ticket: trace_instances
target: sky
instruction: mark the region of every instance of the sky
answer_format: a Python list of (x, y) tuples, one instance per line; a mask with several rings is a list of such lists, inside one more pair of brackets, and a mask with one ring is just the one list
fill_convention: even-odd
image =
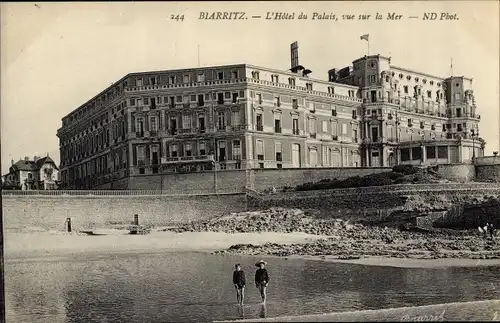
[[(499, 150), (499, 82), (499, 1), (441, 1), (339, 2), (306, 2), (201, 2), (59, 3), (1, 3), (1, 88), (1, 154), (2, 174), (7, 173), (12, 159), (16, 161), (25, 156), (50, 156), (59, 164), (57, 129), (61, 127), (61, 118), (128, 73), (133, 72), (195, 67), (204, 66), (244, 63), (285, 70), (290, 66), (290, 43), (298, 40), (300, 63), (313, 71), (310, 77), (327, 80), (328, 69), (348, 66), (354, 60), (367, 54), (367, 42), (360, 40), (361, 35), (370, 34), (370, 53), (391, 56), (393, 65), (443, 77), (451, 75), (450, 61), (453, 60), (453, 74), (472, 78), (478, 111), (481, 115), (480, 134), (487, 142), (485, 155)], [(199, 20), (200, 12), (229, 11), (246, 12), (247, 20)], [(276, 20), (252, 19), (252, 15), (266, 16), (267, 12), (296, 12), (295, 20)], [(423, 12), (457, 14), (458, 20), (422, 21)], [(342, 14), (371, 14), (371, 20), (343, 21)], [(339, 21), (310, 19), (313, 12), (337, 15)], [(402, 14), (404, 19), (397, 21), (387, 20), (388, 13)], [(300, 11), (309, 15), (307, 20), (297, 20)], [(184, 15), (183, 21), (170, 19), (172, 15)], [(383, 20), (372, 19), (377, 12), (383, 16)], [(408, 19), (416, 15), (421, 19)]]

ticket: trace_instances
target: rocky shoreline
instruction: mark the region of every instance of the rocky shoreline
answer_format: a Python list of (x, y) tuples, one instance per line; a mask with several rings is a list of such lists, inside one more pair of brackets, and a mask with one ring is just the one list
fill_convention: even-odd
[(177, 232), (222, 232), (231, 233), (254, 232), (270, 232), (283, 233), (300, 232), (322, 236), (322, 238), (317, 240), (298, 244), (286, 244), (266, 243), (261, 245), (243, 244), (233, 245), (226, 250), (217, 251), (216, 253), (227, 253), (247, 255), (290, 256), (325, 256), (336, 259), (357, 259), (367, 257), (386, 257), (397, 258), (430, 259), (456, 258), (463, 259), (500, 259), (500, 244), (497, 239), (485, 238), (476, 231), (456, 230), (436, 230), (428, 231), (413, 229), (407, 230), (394, 227), (385, 227), (355, 223), (339, 219), (318, 219), (304, 211), (297, 209), (272, 208), (262, 211), (237, 213), (207, 221), (199, 221), (177, 226), (166, 230)]

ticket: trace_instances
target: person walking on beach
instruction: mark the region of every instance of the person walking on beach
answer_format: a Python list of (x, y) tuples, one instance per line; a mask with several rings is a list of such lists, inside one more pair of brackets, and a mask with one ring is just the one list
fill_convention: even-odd
[(488, 226), (488, 231), (492, 240), (494, 240), (496, 234), (496, 230), (492, 223), (491, 222)]
[(269, 276), (267, 271), (265, 268), (266, 262), (262, 260), (261, 260), (255, 264), (259, 269), (258, 268), (255, 274), (255, 282), (256, 286), (259, 290), (262, 298), (262, 302), (265, 303), (266, 299), (266, 289), (269, 282)]
[(241, 268), (240, 264), (236, 264), (235, 266), (235, 270), (233, 273), (233, 283), (237, 292), (237, 301), (239, 305), (243, 305), (244, 297), (244, 291), (246, 283), (245, 274), (243, 270)]
[(483, 227), (480, 226), (479, 229), (480, 233), (484, 234), (483, 235), (483, 238), (486, 239), (487, 239), (489, 228), (489, 223), (485, 223), (487, 224)]

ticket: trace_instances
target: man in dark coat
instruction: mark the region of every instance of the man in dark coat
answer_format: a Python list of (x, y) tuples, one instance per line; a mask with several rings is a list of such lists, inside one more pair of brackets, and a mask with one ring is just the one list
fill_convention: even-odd
[(237, 292), (237, 301), (239, 305), (243, 305), (244, 297), (244, 290), (246, 283), (245, 274), (243, 270), (241, 268), (240, 264), (236, 264), (235, 266), (235, 270), (233, 273), (233, 283)]
[(256, 286), (259, 290), (262, 298), (263, 303), (265, 303), (266, 299), (266, 289), (268, 285), (269, 280), (269, 276), (267, 271), (264, 266), (268, 263), (262, 260), (258, 262), (257, 261), (256, 266), (260, 268), (258, 269), (257, 270), (255, 276), (255, 282)]

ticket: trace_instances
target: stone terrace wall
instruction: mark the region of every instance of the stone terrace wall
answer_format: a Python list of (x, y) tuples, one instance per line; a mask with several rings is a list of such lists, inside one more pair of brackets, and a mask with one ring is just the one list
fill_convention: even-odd
[(438, 165), (438, 173), (441, 177), (452, 181), (459, 182), (467, 182), (474, 181), (475, 177), (476, 177), (475, 168), (473, 164), (450, 164), (446, 165)]
[(246, 210), (246, 198), (244, 194), (226, 195), (186, 196), (118, 196), (107, 195), (99, 196), (18, 196), (2, 195), (4, 229), (17, 231), (28, 228), (41, 228), (45, 230), (64, 230), (65, 218), (71, 217), (74, 230), (108, 227), (113, 224), (130, 224), (134, 214), (139, 214), (140, 223), (144, 224), (165, 225), (172, 223), (216, 217), (233, 212), (238, 212)]
[(477, 165), (476, 168), (476, 177), (478, 181), (485, 181), (500, 182), (500, 165)]
[(439, 201), (443, 200), (450, 204), (458, 204), (465, 200), (488, 195), (500, 196), (500, 184), (460, 183), (452, 184), (410, 184), (360, 188), (290, 192), (268, 195), (250, 192), (248, 198), (248, 208), (253, 209), (266, 208), (276, 206), (293, 207), (316, 210), (317, 215), (323, 217), (372, 217), (377, 216), (378, 220), (391, 215), (394, 211), (402, 209), (409, 196), (419, 196), (423, 202), (437, 206)]
[(249, 188), (259, 191), (261, 191), (272, 187), (279, 188), (287, 186), (292, 187), (309, 182), (314, 182), (328, 178), (332, 179), (336, 178), (340, 180), (355, 176), (364, 176), (370, 174), (387, 172), (391, 171), (391, 168), (304, 168), (300, 169), (296, 168), (292, 168), (288, 169), (252, 169), (249, 176), (250, 180)]
[[(325, 179), (344, 179), (354, 176), (364, 176), (369, 174), (390, 172), (392, 168), (304, 168), (274, 169), (228, 170), (193, 173), (137, 175), (100, 186), (94, 189), (113, 190), (161, 190), (167, 194), (199, 194), (244, 192), (246, 188), (262, 191), (271, 188), (293, 187), (308, 182), (315, 182)], [(439, 165), (438, 172), (442, 177), (453, 181), (464, 182), (474, 181), (475, 175), (474, 165), (460, 164), (455, 165)], [(479, 173), (484, 177), (492, 176), (486, 174), (486, 169)], [(500, 174), (500, 164), (499, 167), (496, 171)]]
[[(154, 190), (163, 191), (164, 194), (200, 194), (223, 193), (241, 193), (245, 192), (247, 173), (243, 170), (226, 170), (228, 171), (206, 172), (192, 173), (137, 175), (100, 186), (96, 187), (95, 190), (108, 190), (112, 189), (119, 190)], [(217, 185), (217, 190), (214, 189)]]
[(487, 156), (485, 157), (479, 157), (475, 159), (476, 171), (476, 177), (478, 181), (485, 181), (500, 182), (500, 156)]
[(128, 188), (130, 190), (161, 190), (167, 194), (204, 194), (215, 193), (215, 185), (218, 193), (230, 193), (245, 192), (246, 187), (261, 191), (273, 187), (277, 188), (287, 186), (295, 187), (297, 185), (312, 181), (318, 181), (327, 178), (331, 178), (344, 179), (353, 176), (362, 176), (370, 174), (390, 171), (390, 168), (306, 168), (300, 169), (294, 168), (292, 169), (262, 169), (240, 170), (225, 170), (214, 172), (205, 172), (180, 174), (162, 174), (140, 175), (134, 176), (103, 185), (95, 188), (105, 190), (113, 189), (124, 190)]

